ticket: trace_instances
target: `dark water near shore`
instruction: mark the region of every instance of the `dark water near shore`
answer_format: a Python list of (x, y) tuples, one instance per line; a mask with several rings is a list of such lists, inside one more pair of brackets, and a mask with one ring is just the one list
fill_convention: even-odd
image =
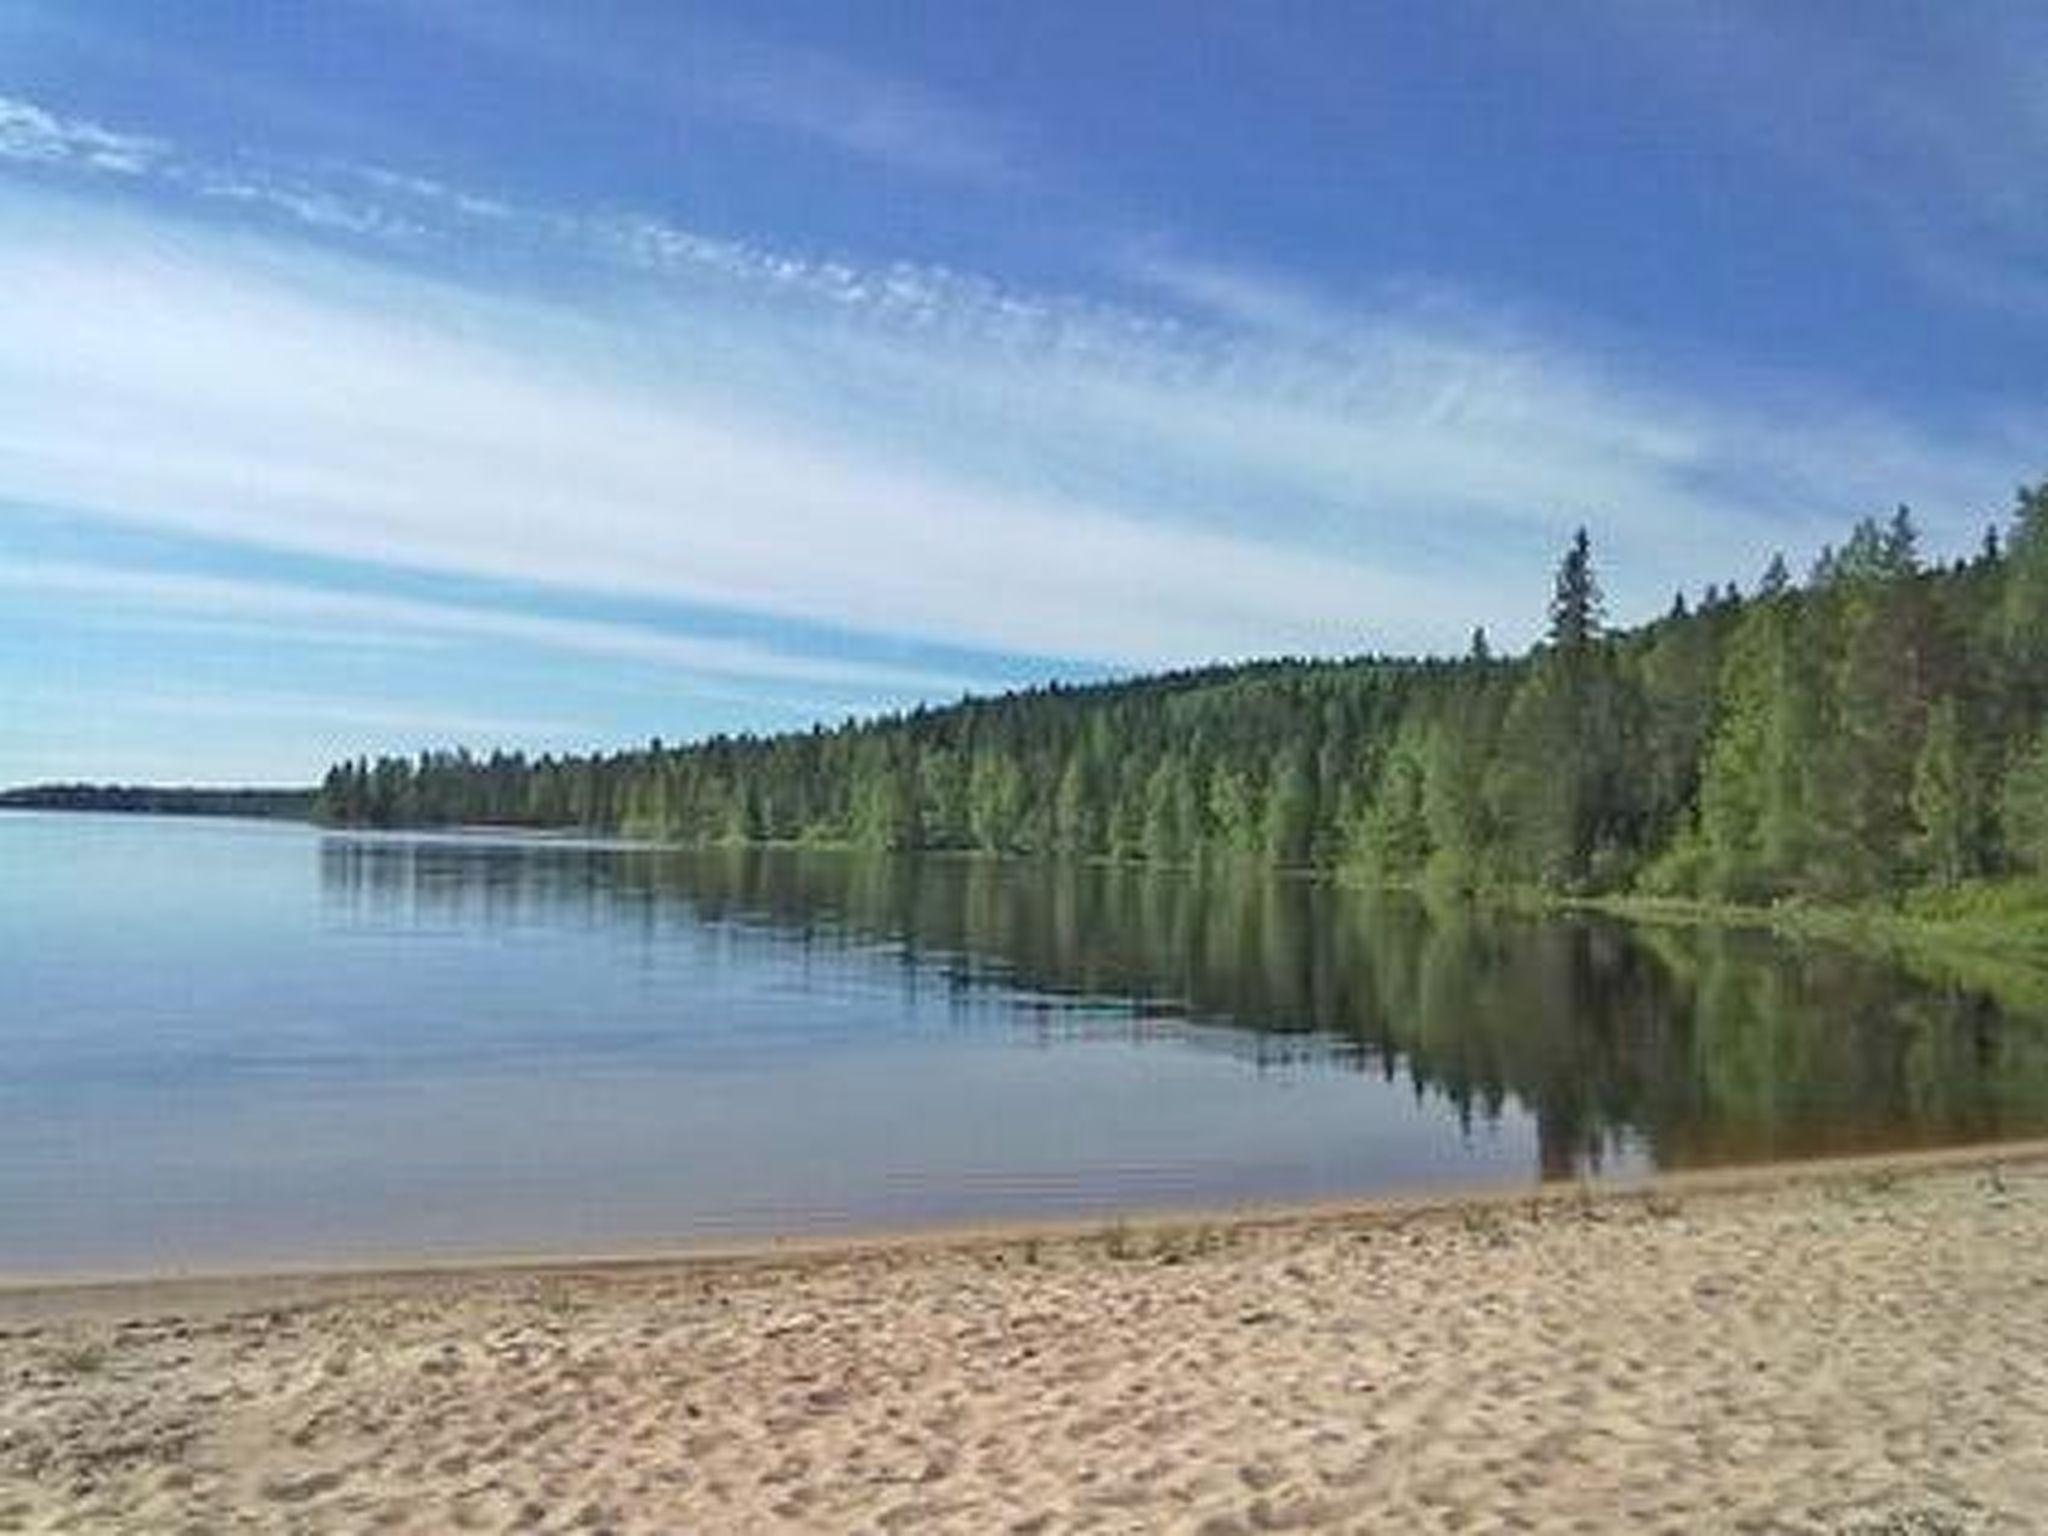
[(1453, 912), (1298, 880), (779, 852), (676, 853), (534, 841), (329, 837), (292, 825), (0, 814), (0, 1273), (367, 1261), (398, 1255), (589, 1250), (741, 1235), (1376, 1193), (2035, 1134), (2048, 1130), (2048, 1024), (1849, 953), (1730, 930), (1639, 932), (1612, 923)]

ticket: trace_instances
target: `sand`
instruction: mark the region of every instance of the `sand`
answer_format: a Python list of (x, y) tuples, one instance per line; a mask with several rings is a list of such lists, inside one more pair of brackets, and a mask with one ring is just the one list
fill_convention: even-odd
[(2035, 1153), (1886, 1171), (1869, 1165), (1599, 1198), (1566, 1193), (1425, 1210), (1382, 1209), (1036, 1236), (1013, 1234), (713, 1261), (0, 1292), (0, 1529), (103, 1531), (1271, 1531), (2036, 1531), (2048, 1529), (2048, 1165)]

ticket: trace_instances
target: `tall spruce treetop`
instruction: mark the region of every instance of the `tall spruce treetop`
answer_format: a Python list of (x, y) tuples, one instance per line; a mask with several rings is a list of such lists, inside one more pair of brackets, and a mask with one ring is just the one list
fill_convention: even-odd
[(1599, 639), (1603, 628), (1603, 598), (1592, 564), (1589, 535), (1583, 526), (1577, 532), (1560, 565), (1550, 611), (1549, 640), (1554, 647), (1565, 652), (1581, 652)]
[(1887, 527), (1885, 538), (1885, 551), (1894, 573), (1900, 575), (1911, 575), (1919, 568), (1918, 531), (1909, 507), (1901, 503), (1897, 508)]
[(1759, 582), (1758, 597), (1768, 600), (1782, 596), (1790, 587), (1790, 574), (1782, 552), (1773, 554)]

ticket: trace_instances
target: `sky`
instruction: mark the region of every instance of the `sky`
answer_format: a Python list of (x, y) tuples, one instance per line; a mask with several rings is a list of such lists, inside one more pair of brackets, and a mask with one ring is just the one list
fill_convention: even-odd
[(1780, 548), (1799, 566), (1856, 519), (1911, 504), (1934, 553), (1968, 550), (2048, 459), (2048, 10), (2029, 2), (1229, 4), (1187, 0), (806, 3), (0, 0), (0, 781), (310, 782), (335, 758), (444, 745), (558, 751), (786, 728), (1012, 687), (1262, 655), (1457, 652), (1479, 624), (1506, 650), (1535, 638), (1559, 550), (1585, 524), (1617, 623), (1660, 613), (1675, 589), (1753, 577)]

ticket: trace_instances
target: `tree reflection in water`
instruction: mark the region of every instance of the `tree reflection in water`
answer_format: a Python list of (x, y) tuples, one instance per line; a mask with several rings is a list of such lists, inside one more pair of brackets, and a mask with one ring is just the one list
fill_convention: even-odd
[(2048, 1021), (2008, 1013), (1982, 992), (1933, 986), (1858, 953), (1731, 929), (1642, 930), (1599, 918), (1536, 917), (1219, 869), (1182, 873), (1064, 863), (751, 849), (686, 852), (567, 844), (333, 837), (322, 844), (323, 896), (351, 919), (421, 926), (629, 925), (650, 946), (686, 927), (720, 927), (780, 945), (873, 955), (907, 989), (941, 988), (964, 1000), (1008, 994), (1016, 1016), (1045, 1032), (1172, 1033), (1190, 1046), (1233, 1052), (1258, 1065), (1313, 1060), (1411, 1080), (1418, 1094), (1442, 1093), (1466, 1120), (1493, 1120), (1514, 1100), (1537, 1118), (1543, 1173), (1559, 1177), (1595, 1169), (1621, 1145), (1668, 1167), (1994, 1139), (2048, 1128)]

